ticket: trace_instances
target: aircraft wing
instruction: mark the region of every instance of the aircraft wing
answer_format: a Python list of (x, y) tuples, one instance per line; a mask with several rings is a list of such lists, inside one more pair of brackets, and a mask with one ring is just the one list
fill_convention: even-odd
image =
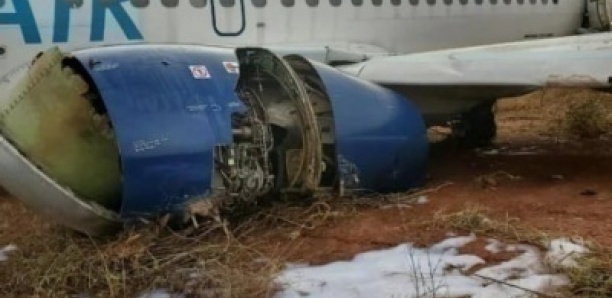
[(426, 117), (435, 114), (439, 115), (464, 110), (482, 101), (523, 94), (548, 86), (608, 89), (612, 86), (612, 33), (596, 34), (523, 42), (510, 43), (389, 57), (376, 57), (368, 61), (342, 68), (343, 71), (375, 83), (389, 87), (399, 91), (418, 103)]

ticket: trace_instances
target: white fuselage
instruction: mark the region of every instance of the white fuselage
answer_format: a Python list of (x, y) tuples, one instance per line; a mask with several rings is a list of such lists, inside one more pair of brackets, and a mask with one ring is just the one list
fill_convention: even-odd
[[(56, 44), (65, 50), (96, 45), (138, 42), (194, 43), (212, 45), (318, 45), (341, 44), (359, 51), (381, 52), (395, 54), (405, 54), (425, 51), (575, 34), (581, 24), (585, 3), (579, 0), (341, 0), (162, 0), (158, 1), (48, 0), (0, 0), (0, 76), (29, 60), (38, 52)], [(75, 2), (72, 8), (61, 9), (65, 2)], [(109, 7), (100, 3), (112, 3)], [(177, 2), (176, 7), (168, 7)]]

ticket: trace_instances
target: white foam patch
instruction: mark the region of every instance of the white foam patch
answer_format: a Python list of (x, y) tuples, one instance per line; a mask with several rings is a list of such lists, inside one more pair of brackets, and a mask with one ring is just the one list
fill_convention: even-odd
[(476, 272), (477, 275), (498, 280), (505, 280), (530, 277), (546, 273), (546, 269), (540, 260), (541, 260), (540, 252), (537, 248), (525, 245), (520, 245), (516, 248), (524, 253), (510, 260), (494, 266), (484, 268)]
[[(390, 249), (369, 252), (357, 255), (352, 261), (336, 262), (321, 266), (306, 267), (302, 266), (291, 266), (280, 274), (275, 280), (282, 289), (274, 298), (321, 297), (349, 298), (358, 297), (490, 297), (502, 298), (507, 297), (527, 297), (531, 295), (529, 291), (548, 292), (568, 284), (568, 280), (564, 276), (548, 274), (542, 262), (541, 254), (537, 248), (525, 245), (516, 245), (516, 249), (520, 255), (506, 262), (481, 269), (471, 275), (467, 273), (472, 267), (486, 263), (480, 257), (472, 255), (458, 255), (458, 249), (476, 239), (474, 235), (464, 237), (458, 237), (447, 239), (427, 249), (418, 249), (409, 244), (403, 244)], [(494, 281), (493, 279), (501, 281), (507, 284)], [(509, 285), (514, 285), (525, 289), (518, 288)]]
[(546, 255), (546, 261), (553, 265), (558, 265), (566, 267), (574, 267), (578, 265), (576, 260), (584, 255), (589, 252), (588, 248), (582, 245), (571, 242), (570, 240), (565, 238), (555, 239), (551, 241), (548, 247), (549, 251)]
[(10, 252), (16, 251), (18, 249), (16, 245), (11, 244), (7, 246), (4, 246), (6, 247), (0, 249), (0, 262), (8, 260), (8, 256)]
[(431, 247), (431, 250), (436, 251), (444, 251), (461, 248), (462, 247), (476, 240), (476, 238), (475, 234), (471, 234), (470, 236), (466, 236), (450, 238), (443, 241)]
[(487, 243), (488, 243), (485, 247), (486, 250), (494, 254), (496, 254), (502, 252), (504, 249), (504, 245), (499, 241), (495, 239), (487, 239)]

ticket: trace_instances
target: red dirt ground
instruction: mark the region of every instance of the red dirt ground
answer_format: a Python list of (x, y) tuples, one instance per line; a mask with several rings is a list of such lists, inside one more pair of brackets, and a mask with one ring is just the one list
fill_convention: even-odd
[[(349, 216), (340, 217), (312, 231), (303, 231), (300, 237), (287, 246), (287, 238), (280, 235), (267, 236), (270, 248), (274, 247), (288, 252), (288, 260), (316, 263), (324, 263), (334, 260), (350, 258), (359, 252), (391, 246), (403, 242), (413, 242), (419, 245), (431, 244), (446, 238), (449, 231), (435, 228), (425, 223), (441, 210), (461, 210), (467, 205), (473, 204), (487, 208), (493, 219), (517, 218), (521, 225), (531, 227), (554, 235), (577, 236), (597, 242), (607, 247), (612, 247), (612, 182), (612, 157), (551, 155), (541, 156), (482, 156), (469, 152), (458, 152), (433, 161), (431, 172), (431, 184), (436, 185), (448, 182), (452, 184), (428, 195), (429, 203), (408, 208), (399, 208), (361, 210)], [(476, 182), (476, 178), (502, 170), (514, 176), (520, 176), (520, 180), (498, 179), (497, 186), (484, 188), (481, 183)], [(594, 195), (581, 195), (586, 191), (594, 192)], [(564, 177), (560, 180), (552, 178), (559, 175)], [(479, 256), (487, 254), (481, 250)], [(496, 257), (487, 258), (493, 262)]]

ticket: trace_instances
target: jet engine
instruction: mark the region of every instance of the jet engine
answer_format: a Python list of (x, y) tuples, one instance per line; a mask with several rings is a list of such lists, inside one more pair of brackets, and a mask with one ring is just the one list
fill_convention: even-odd
[(68, 53), (52, 48), (36, 57), (32, 64), (17, 71), (0, 85), (0, 184), (30, 207), (68, 227), (90, 235), (99, 235), (116, 229), (124, 222), (141, 218), (153, 218), (167, 214), (181, 218), (204, 213), (223, 204), (286, 195), (308, 196), (324, 191), (342, 194), (360, 192), (389, 192), (404, 191), (420, 185), (424, 179), (428, 148), (426, 129), (421, 116), (409, 100), (391, 90), (343, 74), (327, 66), (296, 56), (280, 57), (262, 48), (221, 48), (181, 45), (125, 45), (86, 49)]

